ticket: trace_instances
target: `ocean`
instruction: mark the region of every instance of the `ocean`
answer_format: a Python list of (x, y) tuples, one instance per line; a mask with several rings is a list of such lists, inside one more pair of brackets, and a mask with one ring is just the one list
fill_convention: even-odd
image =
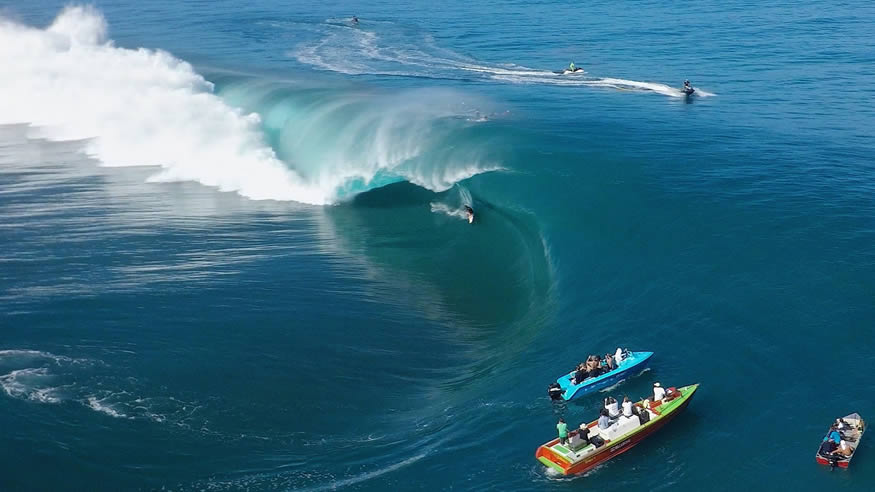
[[(831, 420), (853, 412), (875, 417), (875, 246), (875, 5), (867, 2), (633, 1), (332, 2), (107, 0), (81, 6), (54, 0), (0, 3), (0, 490), (605, 490), (865, 490), (875, 478), (875, 447), (864, 439), (848, 471), (815, 465), (814, 455)], [(573, 425), (594, 419), (605, 395), (644, 397), (655, 380), (666, 386), (702, 385), (687, 410), (643, 443), (583, 476), (565, 478), (549, 473), (533, 458), (536, 447), (554, 437), (559, 415)], [(547, 399), (546, 386), (591, 354), (612, 352), (618, 347), (656, 352), (649, 371), (607, 391), (555, 406)], [(687, 78), (697, 90), (688, 98), (678, 90)], [(556, 74), (572, 61), (586, 73)], [(463, 206), (475, 209), (475, 223), (468, 225)]]

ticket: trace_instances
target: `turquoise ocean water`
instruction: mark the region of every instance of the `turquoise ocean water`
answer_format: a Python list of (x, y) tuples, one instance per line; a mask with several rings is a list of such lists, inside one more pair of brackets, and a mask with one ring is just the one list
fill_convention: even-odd
[[(0, 490), (739, 490), (866, 490), (875, 478), (875, 446), (864, 440), (851, 469), (831, 471), (815, 464), (813, 455), (830, 420), (854, 411), (875, 418), (875, 341), (875, 108), (875, 8), (869, 2), (499, 2), (121, 1), (75, 6), (52, 0), (0, 4)], [(611, 352), (618, 346), (655, 351), (652, 370), (612, 391), (617, 396), (643, 397), (655, 379), (671, 386), (702, 383), (690, 407), (661, 433), (583, 477), (556, 478), (534, 460), (535, 447), (553, 437), (558, 414), (575, 424), (596, 415), (601, 393), (555, 408), (546, 397), (546, 385), (591, 353)], [(687, 77), (699, 91), (687, 99), (677, 89)], [(572, 60), (587, 73), (555, 75)], [(478, 211), (474, 226), (464, 222), (464, 204)]]

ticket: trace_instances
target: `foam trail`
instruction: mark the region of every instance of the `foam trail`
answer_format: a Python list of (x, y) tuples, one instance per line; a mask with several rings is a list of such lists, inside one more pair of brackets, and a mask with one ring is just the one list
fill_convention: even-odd
[(456, 186), (459, 192), (460, 205), (456, 206), (449, 205), (441, 202), (434, 202), (430, 203), (430, 208), (433, 213), (440, 213), (466, 221), (468, 220), (467, 213), (464, 207), (467, 206), (473, 206), (473, 199), (469, 190), (460, 184)]
[[(319, 31), (324, 36), (315, 42), (300, 45), (289, 54), (300, 62), (323, 69), (353, 75), (365, 74), (458, 79), (477, 77), (518, 84), (601, 87), (627, 91), (650, 92), (678, 98), (686, 96), (679, 89), (665, 84), (605, 77), (595, 77), (588, 74), (560, 75), (553, 71), (510, 64), (495, 64), (485, 63), (437, 46), (431, 37), (388, 22), (368, 21), (368, 29), (361, 27), (354, 28), (332, 24), (329, 19), (328, 24), (296, 26)], [(715, 95), (697, 88), (697, 95), (705, 97)]]

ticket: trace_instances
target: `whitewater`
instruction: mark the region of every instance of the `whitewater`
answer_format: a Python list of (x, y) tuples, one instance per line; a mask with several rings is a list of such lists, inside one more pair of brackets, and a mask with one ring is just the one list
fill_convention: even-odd
[[(258, 96), (269, 100), (259, 108), (264, 114), (231, 105), (218, 93), (215, 84), (205, 79), (188, 63), (162, 50), (118, 48), (108, 37), (108, 25), (101, 12), (92, 7), (74, 6), (65, 8), (47, 29), (34, 29), (0, 18), (0, 60), (5, 72), (0, 81), (0, 124), (29, 123), (32, 138), (83, 141), (83, 152), (108, 167), (157, 166), (161, 168), (147, 179), (150, 183), (193, 181), (252, 199), (290, 200), (310, 204), (329, 204), (374, 187), (405, 180), (439, 192), (470, 176), (502, 168), (499, 162), (488, 162), (476, 144), (454, 152), (445, 150), (448, 138), (468, 124), (469, 109), (457, 101), (474, 99), (452, 90), (416, 90), (390, 93), (364, 90), (322, 91), (314, 102), (314, 88), (276, 82), (239, 80), (229, 86), (226, 97), (246, 103)], [(264, 132), (273, 132), (278, 138), (271, 147)]]

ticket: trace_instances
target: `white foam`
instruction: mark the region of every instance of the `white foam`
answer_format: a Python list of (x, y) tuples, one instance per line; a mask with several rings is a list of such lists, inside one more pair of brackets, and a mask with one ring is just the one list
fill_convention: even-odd
[(56, 403), (61, 400), (56, 394), (57, 388), (45, 385), (51, 382), (51, 376), (46, 368), (26, 368), (13, 371), (0, 377), (0, 384), (7, 395), (14, 398), (30, 400), (45, 403)]
[(41, 128), (41, 136), (57, 140), (90, 139), (84, 151), (109, 166), (153, 165), (164, 168), (151, 181), (175, 181), (190, 180), (255, 199), (277, 199), (319, 204), (329, 201), (328, 191), (304, 184), (296, 173), (278, 159), (272, 149), (263, 142), (257, 115), (244, 113), (229, 106), (212, 93), (212, 85), (193, 70), (189, 64), (162, 51), (121, 49), (106, 39), (107, 26), (102, 14), (92, 7), (66, 7), (47, 29), (33, 29), (0, 18), (0, 65), (3, 69), (0, 85), (0, 123), (30, 123)]
[(86, 401), (87, 406), (98, 412), (117, 418), (129, 418), (128, 416), (118, 411), (110, 405), (106, 404), (103, 404), (103, 400), (101, 400), (94, 396), (89, 396)]

